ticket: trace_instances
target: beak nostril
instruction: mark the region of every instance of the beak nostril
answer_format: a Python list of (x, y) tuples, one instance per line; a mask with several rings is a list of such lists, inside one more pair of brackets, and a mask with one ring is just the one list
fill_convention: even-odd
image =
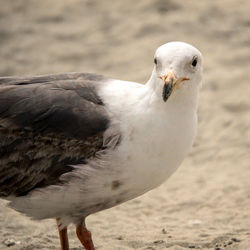
[(162, 81), (166, 82), (167, 78), (168, 78), (168, 74), (160, 76), (159, 77)]

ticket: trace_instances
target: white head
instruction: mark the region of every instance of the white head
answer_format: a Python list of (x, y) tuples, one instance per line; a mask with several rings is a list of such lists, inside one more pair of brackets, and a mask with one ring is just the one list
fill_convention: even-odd
[(147, 84), (149, 87), (155, 91), (157, 99), (161, 96), (161, 100), (165, 102), (180, 101), (180, 98), (184, 100), (195, 98), (194, 94), (198, 96), (199, 89), (201, 85), (202, 75), (202, 56), (199, 50), (192, 46), (186, 43), (182, 42), (170, 42), (161, 46), (157, 49), (155, 54), (154, 61), (155, 66), (152, 73), (151, 77)]

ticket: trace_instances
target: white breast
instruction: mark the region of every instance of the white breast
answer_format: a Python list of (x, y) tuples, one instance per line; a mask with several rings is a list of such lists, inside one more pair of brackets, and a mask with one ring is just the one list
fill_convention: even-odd
[(196, 118), (195, 114), (189, 114), (166, 112), (155, 112), (151, 115), (149, 111), (148, 115), (144, 113), (128, 124), (123, 135), (123, 141), (118, 150), (120, 160), (122, 167), (126, 173), (125, 175), (129, 181), (128, 185), (143, 192), (151, 189), (159, 185), (177, 169), (191, 147), (196, 133)]
[[(119, 88), (121, 95), (119, 99), (117, 97), (118, 90), (114, 88), (119, 84), (117, 84), (104, 93), (108, 96), (107, 102), (111, 104), (109, 108), (121, 122), (122, 142), (117, 149), (115, 160), (111, 164), (116, 168), (120, 168), (122, 171), (128, 187), (135, 193), (140, 194), (145, 192), (159, 185), (177, 169), (190, 149), (192, 145), (196, 132), (197, 124), (196, 109), (192, 108), (188, 108), (184, 105), (165, 105), (161, 99), (159, 103), (153, 103), (148, 99), (153, 99), (145, 93), (146, 89), (143, 85), (132, 84), (130, 89), (124, 83), (124, 89)], [(111, 95), (114, 90), (116, 95)], [(115, 101), (113, 98), (117, 98)]]

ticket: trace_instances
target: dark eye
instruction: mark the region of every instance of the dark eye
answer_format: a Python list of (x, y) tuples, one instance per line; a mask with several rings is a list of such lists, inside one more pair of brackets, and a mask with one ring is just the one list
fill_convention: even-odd
[(157, 59), (155, 57), (154, 60), (155, 65), (157, 65)]
[(191, 64), (192, 64), (193, 67), (197, 67), (196, 66), (198, 62), (198, 61), (197, 57), (194, 57)]

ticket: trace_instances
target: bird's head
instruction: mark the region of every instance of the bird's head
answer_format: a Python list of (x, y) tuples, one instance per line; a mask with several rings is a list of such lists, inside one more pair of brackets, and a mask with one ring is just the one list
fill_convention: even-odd
[(176, 95), (186, 95), (190, 92), (189, 90), (199, 89), (201, 84), (202, 76), (202, 56), (199, 50), (192, 46), (186, 43), (182, 42), (169, 42), (159, 47), (156, 51), (154, 58), (154, 69), (151, 77), (149, 82), (153, 87), (156, 92), (161, 95), (164, 102)]

